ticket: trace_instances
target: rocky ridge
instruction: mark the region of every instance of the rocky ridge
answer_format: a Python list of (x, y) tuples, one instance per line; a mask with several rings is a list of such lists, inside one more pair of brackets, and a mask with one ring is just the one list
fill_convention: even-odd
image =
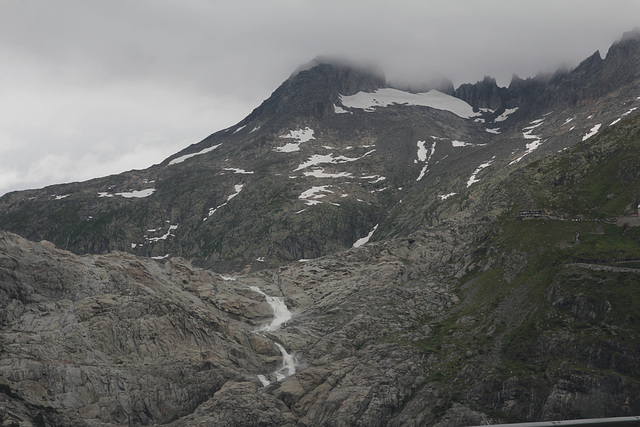
[[(218, 132), (148, 169), (88, 181), (8, 194), (0, 198), (0, 222), (4, 228), (36, 241), (46, 239), (75, 253), (104, 253), (115, 250), (159, 258), (185, 256), (198, 265), (224, 271), (270, 268), (300, 259), (308, 259), (347, 249), (378, 226), (371, 239), (406, 234), (423, 225), (423, 219), (401, 225), (394, 221), (399, 200), (417, 200), (429, 210), (439, 209), (440, 198), (452, 194), (464, 194), (471, 185), (548, 154), (564, 150), (637, 110), (640, 96), (637, 79), (638, 37), (632, 33), (613, 46), (604, 60), (592, 57), (572, 71), (526, 80), (514, 79), (508, 88), (498, 88), (492, 78), (458, 88), (454, 97), (437, 91), (419, 94), (391, 89), (381, 74), (341, 63), (315, 62), (291, 76), (267, 100), (236, 126)], [(449, 110), (463, 100), (468, 104), (462, 116)], [(374, 104), (358, 107), (364, 98)]]
[[(244, 277), (224, 277), (196, 268), (177, 258), (163, 264), (122, 253), (78, 257), (44, 242), (34, 244), (7, 232), (1, 236), (2, 346), (0, 353), (0, 373), (16, 397), (4, 395), (5, 417), (26, 421), (41, 416), (54, 424), (143, 425), (150, 423), (189, 425), (198, 421), (214, 425), (317, 425), (334, 418), (346, 424), (375, 425), (390, 418), (424, 380), (416, 349), (398, 345), (398, 340), (415, 340), (429, 331), (408, 331), (416, 319), (426, 313), (437, 315), (456, 301), (448, 283), (429, 271), (450, 260), (449, 250), (464, 251), (447, 232), (423, 238), (429, 244), (419, 245), (414, 240), (356, 248), (343, 255)], [(283, 295), (294, 316), (283, 329), (262, 335), (253, 332), (272, 315), (262, 296), (249, 288), (254, 285), (271, 295)], [(302, 368), (286, 381), (263, 388), (257, 376), (273, 371), (281, 361), (276, 341), (295, 354)], [(423, 267), (407, 266), (409, 258)], [(402, 301), (411, 301), (408, 309)]]

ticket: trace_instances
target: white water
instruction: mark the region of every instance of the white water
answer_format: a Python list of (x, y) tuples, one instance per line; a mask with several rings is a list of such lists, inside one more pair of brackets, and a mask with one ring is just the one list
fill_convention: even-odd
[(294, 375), (297, 365), (297, 361), (294, 356), (288, 353), (281, 344), (275, 343), (282, 355), (283, 359), (282, 367), (276, 371), (274, 373), (276, 377), (277, 381), (282, 381), (288, 376)]
[[(261, 331), (273, 332), (279, 330), (281, 326), (291, 319), (292, 315), (281, 297), (272, 297), (266, 294), (257, 287), (251, 285), (250, 289), (264, 296), (274, 312), (274, 317), (270, 324), (264, 326), (255, 332), (263, 332)], [(282, 356), (282, 366), (272, 374), (278, 382), (295, 373), (298, 363), (295, 357), (287, 352), (283, 346), (279, 343), (275, 342)], [(272, 383), (265, 375), (257, 375), (264, 388)]]
[(257, 331), (264, 331), (271, 332), (276, 331), (292, 317), (291, 313), (284, 302), (284, 299), (280, 297), (272, 297), (266, 294), (257, 287), (251, 285), (250, 289), (264, 296), (266, 300), (274, 311), (274, 317), (271, 323), (262, 327), (262, 328)]
[(271, 384), (271, 380), (270, 382), (265, 376), (260, 374), (259, 376), (258, 374), (258, 378), (261, 382), (264, 388)]

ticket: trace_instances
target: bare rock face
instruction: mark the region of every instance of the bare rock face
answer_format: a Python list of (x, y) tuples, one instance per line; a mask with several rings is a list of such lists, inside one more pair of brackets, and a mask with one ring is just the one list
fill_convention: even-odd
[[(0, 197), (0, 224), (40, 243), (0, 230), (0, 425), (74, 426), (167, 425), (399, 426), (480, 424), (490, 421), (537, 421), (640, 413), (640, 352), (637, 321), (639, 234), (632, 224), (617, 228), (602, 219), (638, 207), (640, 122), (636, 113), (640, 92), (637, 82), (638, 36), (628, 35), (603, 59), (597, 53), (572, 71), (513, 82), (507, 91), (488, 78), (457, 92), (482, 114), (467, 119), (448, 110), (401, 103), (366, 109), (345, 105), (343, 96), (386, 87), (385, 79), (374, 72), (320, 62), (293, 75), (248, 117), (146, 170)], [(514, 215), (522, 209), (549, 213), (518, 222)]]
[(271, 316), (269, 307), (257, 293), (223, 280), (212, 273), (196, 270), (180, 258), (163, 265), (118, 252), (98, 257), (78, 257), (45, 244), (32, 243), (5, 232), (0, 237), (0, 311), (3, 315), (0, 356), (0, 376), (24, 401), (52, 408), (80, 419), (106, 423), (140, 425), (156, 422), (164, 423), (191, 412), (229, 381), (258, 382), (254, 374), (264, 371), (279, 353), (272, 343), (251, 333), (257, 324)]
[(464, 84), (455, 90), (455, 96), (469, 103), (474, 109), (485, 108), (496, 110), (504, 109), (507, 89), (498, 87), (495, 79), (487, 76), (481, 81), (479, 81), (475, 84)]
[[(351, 251), (339, 258), (328, 258), (244, 277), (224, 277), (195, 267), (177, 257), (164, 264), (123, 253), (79, 257), (45, 243), (33, 243), (4, 231), (0, 236), (0, 311), (2, 318), (0, 377), (9, 393), (5, 408), (13, 407), (8, 418), (26, 422), (41, 417), (54, 425), (70, 422), (97, 425), (144, 425), (156, 423), (186, 426), (201, 422), (210, 425), (316, 425), (337, 422), (341, 425), (383, 425), (425, 380), (416, 349), (398, 342), (423, 337), (424, 331), (412, 331), (410, 327), (423, 312), (438, 313), (455, 301), (444, 283), (424, 276), (432, 252), (413, 252), (410, 243), (389, 246), (382, 244)], [(268, 332), (254, 332), (273, 318), (273, 309), (253, 287), (263, 290), (265, 295), (283, 295), (294, 316), (284, 327)], [(277, 380), (269, 374), (283, 365), (280, 344), (296, 359), (296, 373)], [(265, 388), (258, 377), (263, 373), (273, 382)], [(406, 264), (411, 257), (423, 261), (415, 266)]]

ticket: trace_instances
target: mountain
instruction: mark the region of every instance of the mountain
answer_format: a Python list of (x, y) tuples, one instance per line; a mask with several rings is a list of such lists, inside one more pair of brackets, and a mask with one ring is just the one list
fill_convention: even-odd
[(503, 89), (491, 77), (453, 89), (444, 81), (403, 88), (392, 88), (381, 72), (322, 57), (300, 68), (239, 124), (213, 134), (151, 168), (87, 181), (7, 194), (0, 199), (0, 349), (0, 421), (42, 425), (458, 425), (635, 415), (640, 414), (640, 348), (638, 344), (640, 232), (637, 218), (640, 182), (640, 33), (626, 33), (602, 58), (598, 52), (573, 69), (523, 80), (517, 77)]
[[(296, 72), (246, 118), (233, 127), (215, 133), (153, 167), (85, 182), (9, 194), (0, 199), (0, 222), (4, 228), (36, 241), (46, 239), (77, 254), (118, 250), (151, 257), (183, 256), (200, 266), (229, 271), (273, 267), (300, 259), (314, 258), (349, 248), (379, 224), (381, 230), (398, 202), (426, 188), (441, 195), (464, 192), (469, 179), (480, 166), (490, 161), (492, 166), (479, 172), (478, 178), (492, 169), (512, 169), (515, 161), (528, 160), (572, 146), (598, 126), (606, 126), (636, 106), (638, 70), (638, 38), (628, 35), (612, 47), (604, 61), (597, 53), (570, 72), (524, 80), (515, 78), (508, 88), (499, 88), (492, 78), (454, 90), (455, 97), (439, 92), (412, 93), (389, 88), (383, 74), (338, 62), (314, 61)], [(392, 231), (407, 234), (411, 229)]]

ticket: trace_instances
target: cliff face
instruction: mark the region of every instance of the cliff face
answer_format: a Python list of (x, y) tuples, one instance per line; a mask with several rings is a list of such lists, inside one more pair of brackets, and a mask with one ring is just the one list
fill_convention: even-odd
[[(429, 330), (410, 330), (417, 316), (440, 313), (456, 301), (447, 283), (426, 276), (427, 267), (439, 266), (447, 256), (408, 241), (355, 250), (342, 256), (246, 277), (223, 277), (194, 267), (177, 258), (164, 265), (122, 253), (81, 257), (53, 248), (48, 242), (32, 243), (6, 232), (0, 238), (2, 333), (0, 374), (9, 393), (2, 395), (9, 409), (7, 419), (28, 420), (42, 417), (54, 425), (73, 423), (92, 425), (144, 425), (152, 423), (231, 425), (284, 424), (317, 425), (330, 418), (348, 424), (359, 421), (373, 426), (390, 417), (425, 380), (417, 349), (398, 343), (424, 335)], [(273, 313), (262, 292), (270, 296), (282, 296), (295, 316), (287, 325), (260, 333), (261, 325), (270, 323)], [(298, 372), (283, 381), (271, 375), (283, 363), (279, 345), (295, 358)], [(445, 234), (429, 239), (455, 251)], [(409, 257), (422, 267), (407, 266), (403, 257)], [(259, 374), (274, 382), (263, 388)], [(411, 301), (409, 307), (397, 304), (402, 300)], [(423, 248), (415, 254), (411, 248)]]
[(506, 105), (505, 95), (507, 91), (503, 88), (498, 87), (495, 79), (487, 76), (484, 80), (480, 81), (475, 84), (464, 84), (457, 88), (454, 93), (456, 97), (464, 100), (476, 109), (485, 108), (495, 110), (505, 109)]
[[(251, 328), (271, 316), (269, 308), (258, 295), (246, 288), (239, 289), (211, 273), (195, 270), (187, 263), (177, 259), (165, 265), (119, 253), (98, 257), (79, 257), (54, 248), (48, 243), (31, 243), (6, 232), (0, 236), (0, 303), (2, 315), (2, 347), (0, 351), (0, 374), (4, 384), (10, 384), (20, 398), (12, 403), (22, 408), (26, 417), (44, 415), (55, 425), (66, 425), (67, 420), (135, 425), (143, 425), (152, 422), (164, 423), (191, 412), (229, 380), (235, 378), (249, 378), (249, 372), (266, 368), (280, 352), (271, 342), (251, 332)], [(42, 407), (56, 408), (46, 412)]]
[(640, 31), (626, 32), (621, 39), (610, 47), (605, 58), (597, 51), (571, 71), (561, 70), (549, 75), (541, 74), (535, 77), (523, 80), (515, 75), (507, 88), (499, 88), (494, 79), (487, 77), (474, 84), (464, 84), (455, 90), (455, 96), (466, 101), (475, 108), (488, 108), (502, 113), (502, 109), (517, 107), (535, 108), (540, 111), (553, 108), (553, 104), (562, 104), (564, 108), (575, 106), (580, 107), (591, 106), (604, 96), (638, 79), (640, 67)]

